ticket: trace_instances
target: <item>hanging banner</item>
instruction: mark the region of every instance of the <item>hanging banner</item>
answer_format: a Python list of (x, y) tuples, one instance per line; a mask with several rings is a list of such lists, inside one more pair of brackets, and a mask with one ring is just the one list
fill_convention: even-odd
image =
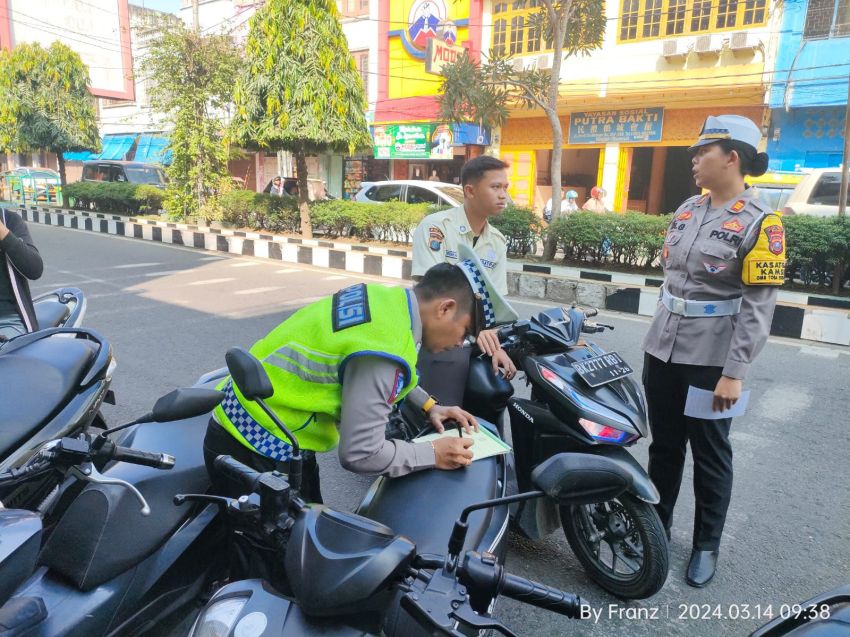
[(444, 124), (435, 124), (431, 123), (421, 124), (397, 124), (372, 127), (374, 146), (374, 157), (378, 159), (418, 159), (451, 160), (453, 156), (454, 135), (451, 126)]
[(663, 107), (627, 109), (608, 111), (573, 112), (570, 116), (569, 135), (568, 144), (596, 144), (622, 142), (650, 142), (661, 141), (664, 109)]

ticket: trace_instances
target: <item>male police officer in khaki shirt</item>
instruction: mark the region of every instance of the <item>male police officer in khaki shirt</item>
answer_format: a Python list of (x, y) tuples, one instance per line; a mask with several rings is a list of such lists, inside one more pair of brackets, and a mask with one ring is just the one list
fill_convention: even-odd
[[(754, 123), (739, 115), (708, 116), (698, 141), (690, 148), (696, 185), (710, 191), (687, 200), (674, 214), (665, 238), (662, 256), (664, 282), (659, 303), (643, 346), (645, 351), (644, 376), (653, 439), (649, 451), (649, 475), (660, 491), (661, 501), (656, 508), (669, 536), (673, 511), (682, 477), (687, 444), (691, 445), (694, 462), (695, 514), (692, 553), (685, 580), (693, 587), (704, 587), (714, 576), (732, 485), (732, 451), (729, 436), (732, 418), (718, 416), (739, 400), (747, 371), (768, 338), (778, 290), (784, 281), (785, 243), (781, 220), (746, 186), (743, 175), (761, 176), (767, 169), (768, 155), (756, 151), (762, 134)], [(690, 387), (712, 391), (715, 418), (685, 416), (684, 409)]]
[[(432, 265), (447, 262), (455, 265), (459, 259), (459, 245), (467, 245), (478, 256), (495, 288), (502, 295), (507, 295), (507, 249), (504, 235), (489, 223), (488, 218), (501, 214), (508, 203), (507, 163), (490, 156), (480, 156), (467, 162), (461, 170), (461, 182), (464, 192), (464, 205), (431, 214), (423, 219), (414, 231), (412, 273), (415, 279), (422, 276)], [(420, 354), (419, 368), (424, 386), (441, 400), (453, 404), (462, 404), (470, 351), (464, 347), (434, 355), (424, 352)], [(514, 378), (516, 368), (499, 343), (495, 330), (483, 330), (475, 340), (481, 350), (492, 358), (494, 371), (500, 372), (508, 379)]]

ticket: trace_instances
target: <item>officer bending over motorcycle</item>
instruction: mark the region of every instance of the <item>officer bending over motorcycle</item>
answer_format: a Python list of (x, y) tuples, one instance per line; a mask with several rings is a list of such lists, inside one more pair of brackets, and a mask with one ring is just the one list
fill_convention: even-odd
[[(473, 252), (464, 250), (464, 260), (457, 265), (440, 264), (429, 269), (413, 289), (359, 283), (302, 308), (253, 345), (250, 352), (262, 361), (274, 388), (274, 395), (266, 401), (297, 439), (303, 455), (302, 497), (311, 502), (322, 503), (315, 453), (338, 449), (341, 466), (356, 473), (400, 476), (426, 468), (457, 469), (472, 463), (471, 439), (455, 437), (424, 443), (385, 439), (386, 423), (394, 405), (405, 399), (425, 414), (431, 425), (441, 432), (446, 421), (456, 420), (468, 431), (479, 426), (473, 416), (459, 407), (441, 405), (418, 385), (416, 363), (420, 346), (433, 353), (456, 347), (485, 327), (517, 319), (516, 315), (494, 287)], [(237, 496), (239, 489), (214, 471), (213, 460), (224, 453), (259, 471), (286, 470), (293, 451), (284, 436), (257, 404), (244, 398), (229, 376), (218, 387), (226, 396), (211, 418), (204, 442), (205, 461), (217, 492)]]

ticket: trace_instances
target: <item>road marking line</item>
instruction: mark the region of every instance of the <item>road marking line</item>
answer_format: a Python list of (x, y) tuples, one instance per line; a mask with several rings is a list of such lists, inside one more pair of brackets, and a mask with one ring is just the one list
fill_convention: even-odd
[(802, 346), (799, 353), (803, 354), (821, 357), (831, 359), (838, 359), (839, 355), (839, 351), (827, 349), (827, 348), (812, 346)]
[(168, 276), (176, 274), (184, 274), (190, 271), (188, 270), (167, 270), (169, 271), (164, 271), (148, 273), (145, 273), (144, 276), (154, 278), (152, 277)]
[(248, 295), (269, 292), (281, 289), (283, 289), (279, 286), (269, 286), (271, 287), (252, 288), (254, 289), (240, 290), (233, 293), (236, 295)]
[(348, 277), (341, 275), (331, 275), (333, 276), (328, 276), (323, 278), (322, 280), (325, 281), (331, 281), (347, 279)]
[(274, 273), (279, 274), (289, 274), (299, 272), (304, 272), (304, 270), (302, 270), (295, 268), (288, 268), (286, 269), (278, 270)]
[(203, 257), (198, 260), (203, 261), (216, 261), (225, 260), (226, 258), (227, 257), (215, 256), (206, 256), (208, 257)]
[(229, 267), (238, 268), (252, 267), (255, 266), (260, 265), (260, 263), (255, 261), (241, 261), (243, 262), (233, 263)]
[(112, 266), (113, 269), (126, 269), (148, 267), (157, 266), (163, 264), (160, 262), (153, 262), (149, 263), (135, 263), (127, 264)]
[(187, 285), (196, 286), (214, 284), (229, 282), (237, 280), (235, 277), (228, 277), (226, 278), (222, 278), (202, 280), (191, 282)]

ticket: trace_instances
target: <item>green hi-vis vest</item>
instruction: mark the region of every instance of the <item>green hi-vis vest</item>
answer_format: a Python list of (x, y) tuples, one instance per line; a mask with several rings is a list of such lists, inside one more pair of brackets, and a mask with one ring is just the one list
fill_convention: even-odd
[[(274, 395), (266, 400), (267, 404), (296, 437), (303, 450), (327, 451), (337, 446), (339, 437), (337, 427), (341, 412), (341, 386), (345, 367), (352, 358), (359, 356), (377, 356), (395, 361), (404, 371), (404, 376), (399, 375), (393, 393), (394, 402), (400, 401), (418, 382), (415, 366), (418, 354), (412, 330), (411, 305), (407, 290), (397, 287), (389, 288), (382, 285), (357, 284), (299, 310), (251, 348), (251, 353), (261, 360), (274, 388)], [(218, 422), (248, 448), (276, 460), (288, 460), (291, 456), (291, 447), (280, 430), (256, 403), (245, 399), (229, 377), (218, 386), (226, 395), (214, 413)]]

